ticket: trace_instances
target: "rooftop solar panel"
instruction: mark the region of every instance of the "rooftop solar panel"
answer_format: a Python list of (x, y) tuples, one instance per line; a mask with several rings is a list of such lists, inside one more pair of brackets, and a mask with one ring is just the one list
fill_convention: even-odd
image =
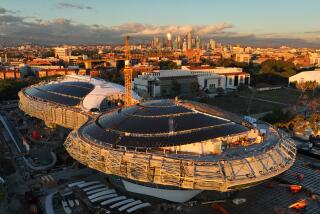
[(64, 94), (81, 98), (87, 95), (91, 90), (89, 89), (76, 87), (69, 85), (54, 84), (51, 84), (47, 85), (39, 86), (37, 87), (43, 90), (57, 93), (62, 94)]
[[(173, 104), (166, 101), (161, 107), (162, 102), (156, 102), (152, 101), (151, 104), (142, 104), (149, 107), (136, 106), (103, 115), (96, 122), (86, 126), (82, 130), (83, 135), (90, 140), (97, 140), (98, 143), (115, 144), (122, 146), (132, 147), (147, 148), (180, 145), (204, 141), (220, 137), (241, 133), (248, 131), (248, 128), (236, 123), (211, 115), (200, 113), (179, 105), (173, 106)], [(190, 114), (183, 114), (175, 115), (178, 113), (184, 113), (191, 112)], [(144, 114), (149, 116), (140, 116)], [(168, 134), (171, 132), (176, 134)], [(166, 116), (160, 116), (164, 114)]]
[(84, 98), (94, 87), (92, 84), (84, 82), (59, 82), (61, 83), (56, 83), (43, 85), (39, 85), (34, 87), (30, 87), (25, 90), (25, 93), (36, 98), (40, 98), (44, 100), (51, 101), (60, 104), (70, 106), (74, 106), (79, 104), (82, 98)]
[(181, 106), (174, 106), (170, 107), (165, 107), (167, 108), (159, 107), (140, 107), (138, 112), (134, 115), (143, 116), (152, 116), (156, 115), (158, 116), (162, 115), (175, 114), (183, 113), (192, 112), (192, 110), (185, 108)]
[(34, 87), (33, 87), (25, 89), (25, 93), (26, 93), (31, 96), (40, 98), (44, 100), (51, 101), (60, 104), (70, 106), (74, 106), (79, 104), (81, 100), (79, 99), (73, 98), (55, 94), (45, 91), (40, 90)]
[(91, 84), (86, 82), (62, 82), (58, 84), (66, 85), (70, 85), (86, 88), (92, 90), (94, 87), (95, 86)]

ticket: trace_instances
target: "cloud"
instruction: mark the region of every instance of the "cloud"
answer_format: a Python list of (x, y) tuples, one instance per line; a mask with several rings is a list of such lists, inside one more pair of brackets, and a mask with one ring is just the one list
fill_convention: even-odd
[(34, 43), (46, 45), (75, 44), (110, 44), (123, 43), (123, 36), (129, 35), (135, 38), (143, 38), (150, 39), (155, 35), (164, 36), (170, 32), (174, 37), (178, 34), (184, 36), (191, 31), (200, 36), (204, 40), (212, 38), (224, 44), (236, 44), (258, 46), (267, 46), (271, 47), (285, 45), (297, 47), (320, 47), (320, 37), (317, 35), (308, 35), (304, 32), (292, 35), (288, 34), (264, 34), (258, 35), (251, 33), (242, 33), (236, 32), (233, 25), (228, 23), (223, 23), (204, 25), (156, 25), (136, 23), (129, 23), (112, 26), (78, 24), (69, 19), (61, 18), (50, 20), (43, 20), (36, 17), (24, 17), (18, 16), (9, 12), (5, 9), (0, 8), (0, 32), (4, 32), (0, 36), (0, 45), (8, 45), (26, 43)]
[(8, 25), (16, 23), (21, 23), (23, 22), (23, 18), (15, 16), (9, 15), (0, 15), (0, 28), (2, 24), (3, 25)]
[(0, 15), (9, 14), (15, 14), (16, 12), (9, 10), (5, 8), (1, 8), (0, 6)]
[(320, 34), (320, 30), (315, 30), (317, 31), (309, 31), (303, 33), (307, 34)]
[(9, 11), (8, 10), (4, 8), (0, 8), (0, 14), (5, 14)]
[(80, 4), (74, 3), (70, 3), (60, 2), (59, 4), (58, 2), (57, 8), (62, 9), (69, 8), (74, 9), (78, 9), (82, 10), (86, 9), (89, 10), (94, 9), (90, 6), (85, 6)]
[(133, 23), (129, 23), (127, 24), (120, 25), (118, 26), (114, 26), (113, 29), (121, 30), (122, 31), (126, 32), (130, 36), (144, 36), (161, 35), (165, 35), (169, 32), (173, 34), (187, 34), (187, 33), (192, 31), (196, 33), (201, 36), (206, 36), (211, 35), (229, 28), (233, 28), (233, 25), (224, 23), (219, 24), (205, 25), (168, 25), (160, 26), (147, 24)]

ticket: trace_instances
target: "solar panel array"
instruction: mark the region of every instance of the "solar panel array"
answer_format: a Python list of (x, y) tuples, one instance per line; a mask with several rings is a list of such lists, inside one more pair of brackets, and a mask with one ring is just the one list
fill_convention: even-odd
[(31, 96), (36, 98), (40, 98), (44, 100), (53, 102), (64, 105), (70, 106), (74, 106), (79, 104), (80, 102), (94, 87), (92, 84), (84, 82), (60, 82), (62, 83), (57, 83), (37, 86), (33, 87), (30, 87), (25, 90), (25, 93)]
[[(159, 147), (180, 145), (198, 142), (248, 131), (246, 127), (228, 120), (193, 111), (182, 106), (165, 103), (157, 103), (153, 101), (152, 105), (144, 106), (135, 106), (124, 110), (106, 114), (100, 117), (96, 122), (85, 126), (82, 131), (83, 135), (90, 140), (98, 140), (100, 143), (115, 144), (128, 147), (149, 148)], [(159, 113), (162, 109), (167, 109), (165, 114)], [(146, 116), (146, 109), (148, 109), (148, 115)], [(167, 113), (171, 111), (171, 115)]]

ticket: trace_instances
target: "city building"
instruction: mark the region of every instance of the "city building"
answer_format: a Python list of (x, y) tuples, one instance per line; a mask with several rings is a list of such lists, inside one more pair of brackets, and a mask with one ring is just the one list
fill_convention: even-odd
[(252, 55), (248, 53), (237, 53), (235, 56), (235, 61), (240, 62), (250, 63), (252, 58)]
[(200, 49), (201, 47), (201, 41), (199, 36), (198, 35), (196, 36), (195, 45), (196, 49)]
[(320, 66), (320, 53), (316, 53), (318, 52), (314, 53), (310, 53), (309, 55), (310, 63), (311, 65)]
[(20, 77), (20, 72), (17, 70), (2, 70), (4, 71), (0, 71), (0, 80), (11, 79), (20, 79), (21, 75)]
[(216, 48), (216, 41), (214, 39), (210, 39), (209, 42), (209, 48), (213, 50)]
[(71, 56), (71, 50), (69, 48), (61, 47), (58, 47), (54, 48), (55, 59), (56, 58), (61, 59), (67, 62), (69, 61), (69, 57)]
[(199, 88), (198, 82), (197, 75), (192, 74), (184, 71), (178, 70), (159, 70), (161, 71), (156, 71), (145, 73), (134, 78), (133, 85), (134, 90), (141, 96), (162, 97), (167, 97), (187, 95), (195, 95)]
[(37, 75), (39, 78), (53, 76), (60, 76), (73, 75), (78, 73), (78, 69), (63, 69), (59, 68), (57, 69), (42, 69), (37, 71)]
[(188, 32), (187, 37), (187, 49), (192, 49), (192, 36), (191, 32)]
[[(206, 68), (198, 67), (189, 67), (186, 70), (186, 66), (182, 66), (182, 70), (163, 70), (144, 73), (135, 78), (133, 82), (134, 89), (139, 95), (143, 96), (147, 95), (153, 97), (158, 97), (173, 94), (168, 88), (172, 87), (172, 82), (178, 80), (179, 84), (187, 86), (183, 92), (188, 92), (188, 87), (194, 86), (194, 80), (190, 81), (192, 77), (196, 77), (199, 88), (199, 90), (209, 93), (213, 93), (217, 92), (217, 89), (220, 88), (224, 90), (231, 89), (237, 89), (240, 84), (249, 85), (250, 81), (250, 75), (237, 68), (216, 68), (204, 67)], [(186, 77), (188, 80), (187, 82)], [(189, 91), (190, 94), (190, 88)]]
[(184, 70), (190, 71), (195, 74), (204, 73), (210, 73), (217, 74), (224, 77), (224, 81), (221, 82), (225, 84), (225, 85), (220, 87), (226, 89), (236, 89), (241, 85), (250, 85), (250, 74), (245, 72), (243, 72), (242, 68), (228, 68), (220, 67), (200, 66), (182, 66), (181, 69)]
[(167, 36), (167, 48), (173, 48), (172, 37), (171, 33), (168, 33)]

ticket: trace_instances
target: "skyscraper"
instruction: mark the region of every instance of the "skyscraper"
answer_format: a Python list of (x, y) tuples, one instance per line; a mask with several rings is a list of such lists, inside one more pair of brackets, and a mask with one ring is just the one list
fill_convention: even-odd
[(159, 49), (161, 49), (161, 42), (159, 37), (158, 36), (154, 36), (154, 39), (153, 44), (154, 48)]
[(189, 48), (188, 47), (187, 43), (186, 38), (184, 38), (182, 46), (182, 50), (185, 51)]
[(187, 37), (187, 49), (192, 49), (192, 37), (191, 32), (188, 32)]
[(168, 48), (172, 48), (173, 44), (172, 43), (172, 37), (171, 33), (168, 33), (167, 36), (167, 46)]
[(201, 47), (201, 41), (199, 36), (197, 34), (196, 38), (196, 42), (195, 40), (196, 45), (196, 49), (200, 49)]
[(212, 50), (216, 48), (216, 41), (214, 39), (210, 39), (209, 44), (211, 50), (212, 48)]
[(181, 37), (182, 36), (178, 35), (176, 37), (176, 44), (177, 48), (176, 46), (177, 49), (181, 49), (182, 43), (181, 45), (182, 41), (181, 43)]

